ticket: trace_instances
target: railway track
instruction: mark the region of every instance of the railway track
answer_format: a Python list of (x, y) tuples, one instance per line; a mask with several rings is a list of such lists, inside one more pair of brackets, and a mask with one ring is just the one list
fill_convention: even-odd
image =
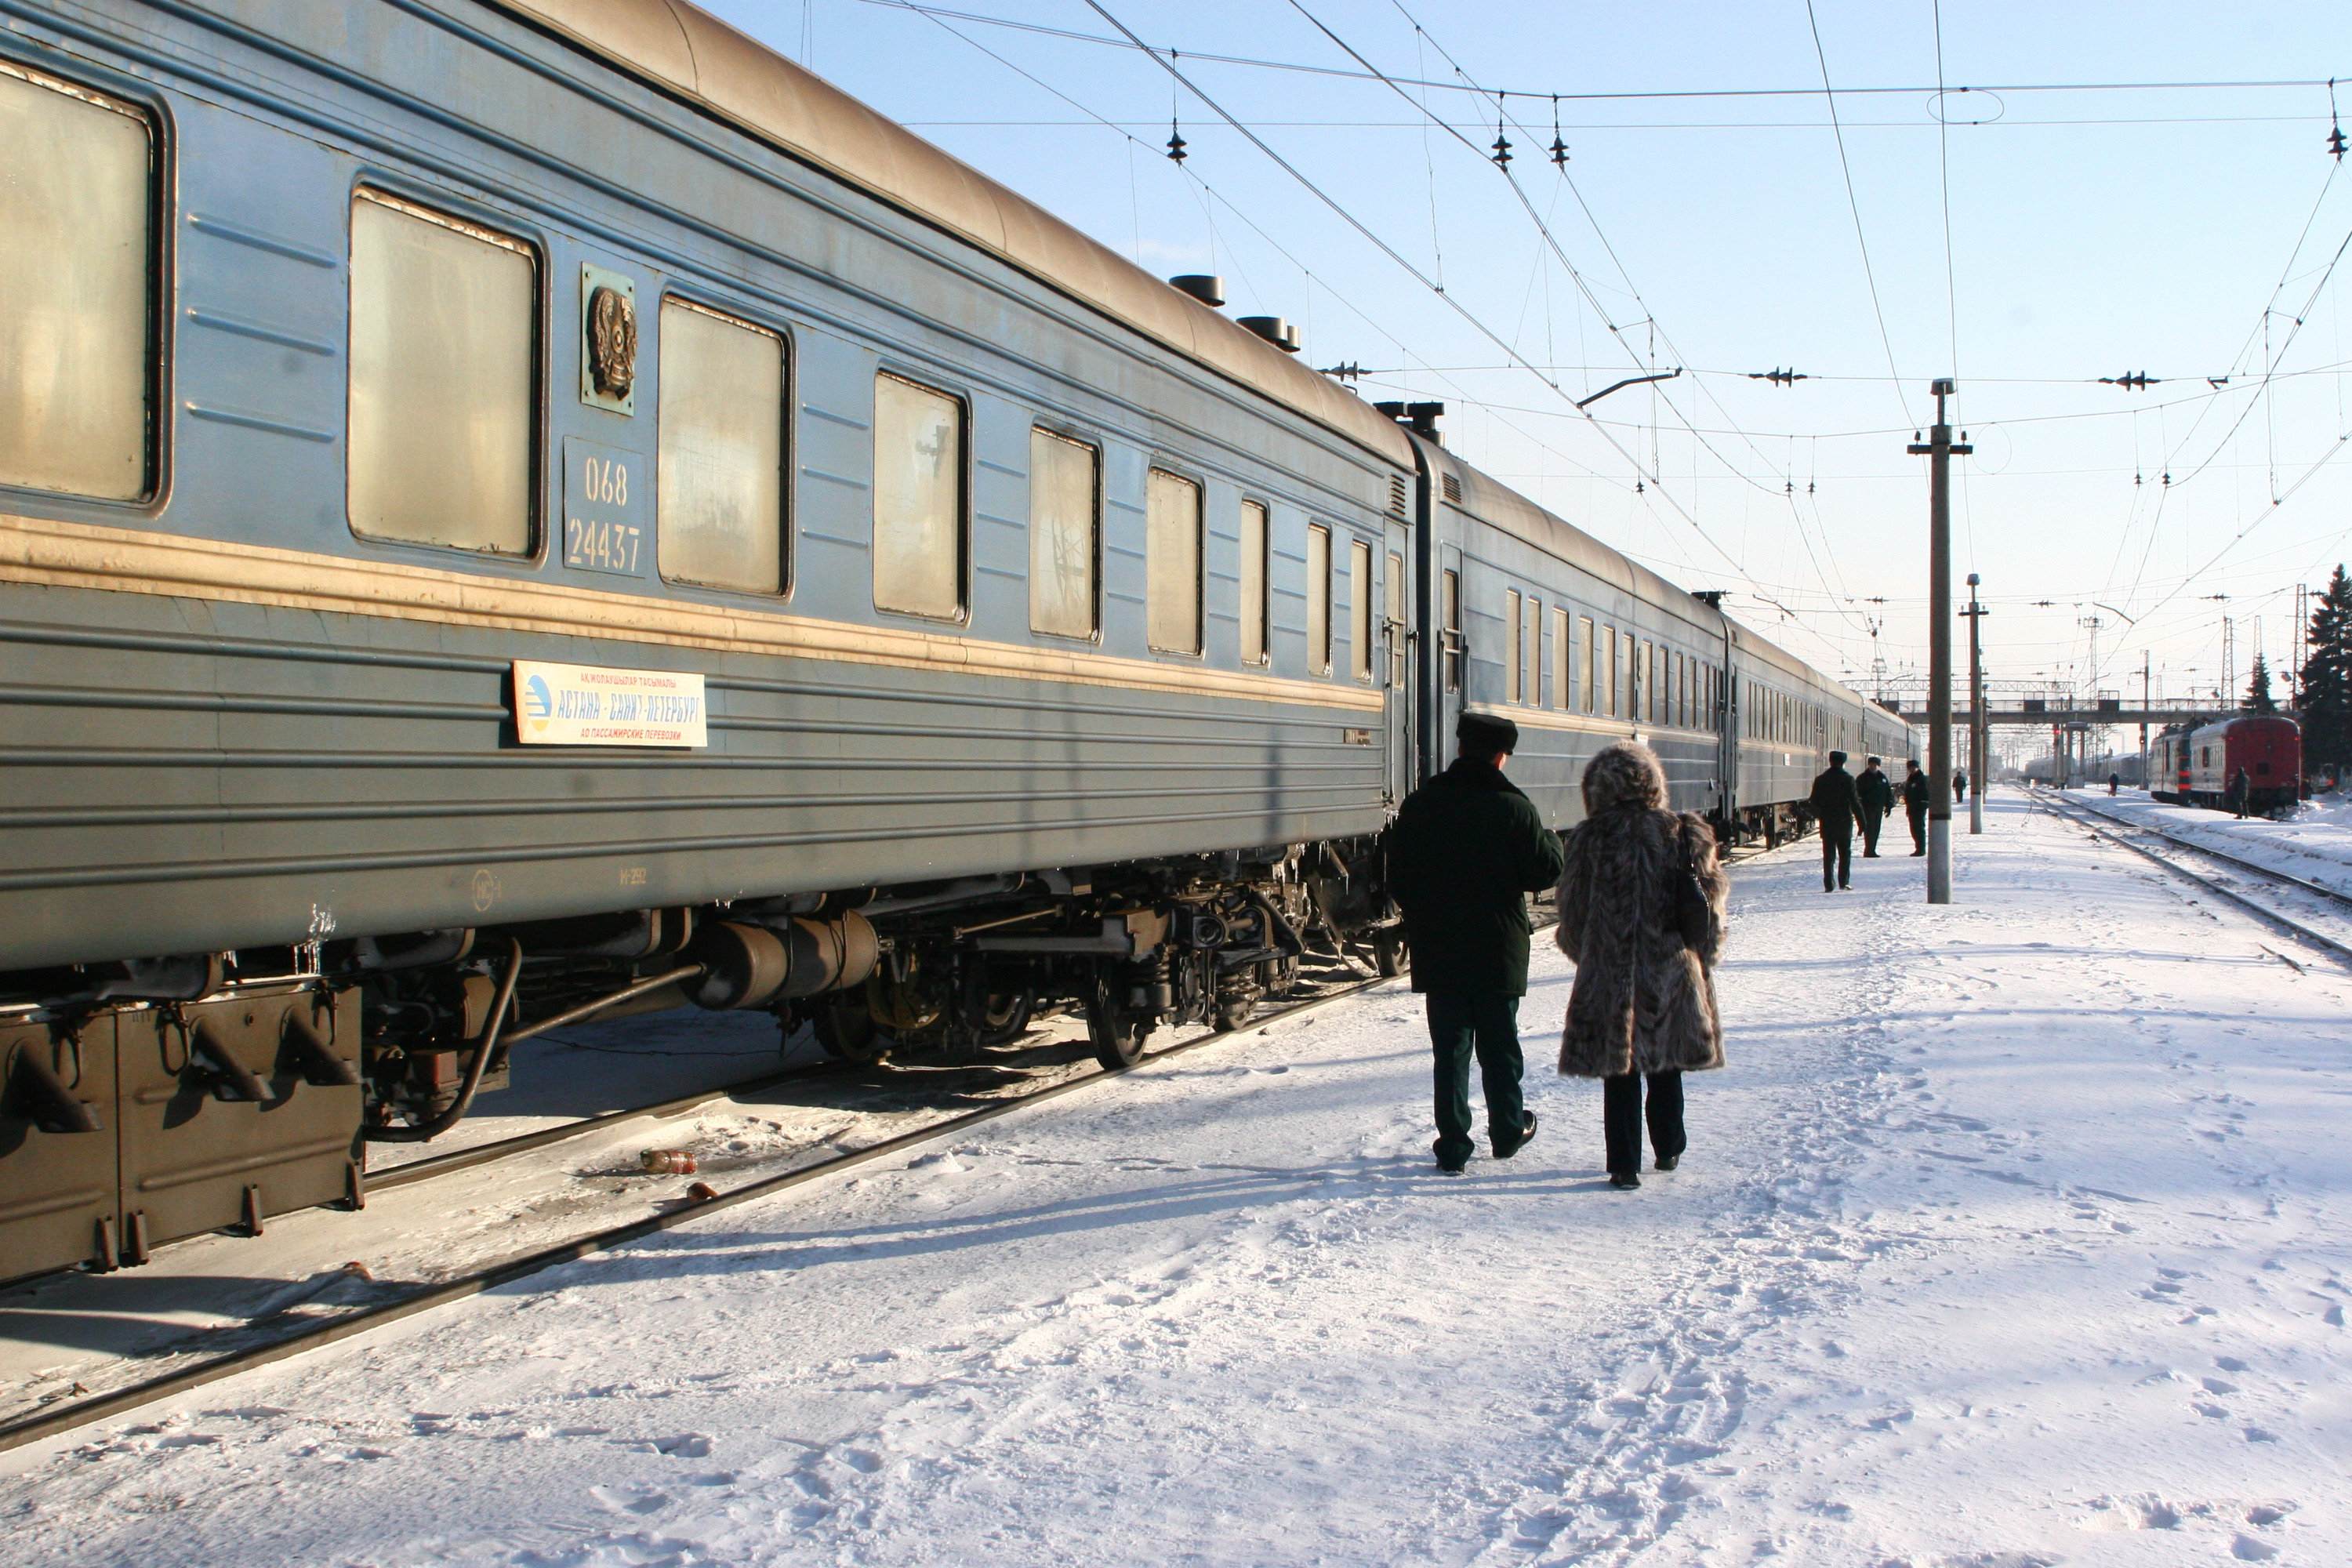
[[(1096, 1069), (792, 1170), (751, 1180), (697, 1202), (504, 1258), (458, 1276), (329, 1318), (308, 1320), (272, 1338), (122, 1387), (57, 1403), (0, 1425), (0, 1453), (253, 1369), (290, 1358), (570, 1262), (947, 1137), (1055, 1098), (1087, 1089), (1125, 1075)], [(421, 1182), (650, 1114), (677, 1113), (751, 1089), (840, 1071), (843, 1065), (827, 1063), (489, 1143), (397, 1169), (372, 1181), (374, 1187)], [(1390, 978), (1348, 973), (1348, 980), (1253, 1018), (1239, 1030), (1204, 1035), (1149, 1054), (1138, 1067), (1156, 1063), (1315, 1011), (1370, 990)]]
[(2209, 892), (2243, 909), (2346, 963), (2352, 964), (2352, 943), (2298, 921), (2276, 907), (2250, 897), (2116, 829), (2120, 828), (2231, 867), (2236, 870), (2326, 900), (2352, 915), (2352, 895), (2182, 838), (2147, 825), (2121, 818), (2081, 802), (2065, 800), (2037, 787), (2034, 798), (2046, 808), (2076, 822), (2102, 838), (2138, 854)]

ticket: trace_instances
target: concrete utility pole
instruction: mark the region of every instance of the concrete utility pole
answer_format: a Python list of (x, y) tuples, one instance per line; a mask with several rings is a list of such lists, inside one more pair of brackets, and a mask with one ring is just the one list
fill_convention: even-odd
[(1972, 573), (1967, 576), (1971, 594), (1969, 607), (1963, 613), (1969, 620), (1969, 697), (1971, 716), (1969, 765), (1973, 786), (1969, 798), (1969, 833), (1979, 836), (1983, 830), (1983, 793), (1987, 781), (1987, 758), (1989, 729), (1980, 652), (1979, 620), (1989, 611), (1979, 604), (1976, 591), (1980, 582), (1979, 574)]
[(1927, 879), (1927, 902), (1946, 905), (1951, 901), (1950, 821), (1952, 795), (1951, 699), (1952, 672), (1949, 489), (1949, 458), (1972, 453), (1972, 446), (1953, 443), (1944, 399), (1957, 393), (1956, 379), (1939, 378), (1930, 384), (1937, 409), (1928, 442), (1909, 445), (1909, 454), (1930, 456), (1930, 661), (1929, 682), (1930, 752), (1930, 797)]

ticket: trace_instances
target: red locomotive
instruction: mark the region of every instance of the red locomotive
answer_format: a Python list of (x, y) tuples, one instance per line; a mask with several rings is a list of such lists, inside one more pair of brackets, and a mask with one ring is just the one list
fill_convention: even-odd
[(2152, 792), (2158, 800), (2223, 810), (2230, 806), (2229, 787), (2242, 769), (2249, 784), (2248, 809), (2258, 814), (2294, 805), (2300, 797), (2302, 760), (2299, 727), (2294, 720), (2279, 715), (2241, 715), (2190, 731), (2175, 729), (2161, 736), (2151, 758)]

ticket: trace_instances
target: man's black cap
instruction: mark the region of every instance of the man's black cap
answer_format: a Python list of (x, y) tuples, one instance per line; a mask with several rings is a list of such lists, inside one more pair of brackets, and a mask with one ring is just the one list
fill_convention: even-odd
[(1507, 718), (1465, 711), (1457, 721), (1456, 735), (1465, 751), (1481, 754), (1515, 753), (1518, 743), (1518, 727)]
[(1842, 751), (1832, 751), (1829, 754), (1829, 762), (1832, 766), (1841, 766), (1848, 760), (1847, 754)]

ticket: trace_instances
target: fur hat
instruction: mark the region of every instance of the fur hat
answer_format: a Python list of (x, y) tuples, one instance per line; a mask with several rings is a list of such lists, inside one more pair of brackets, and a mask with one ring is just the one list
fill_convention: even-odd
[(1667, 781), (1660, 759), (1649, 747), (1637, 742), (1616, 742), (1601, 750), (1587, 764), (1580, 785), (1588, 815), (1595, 815), (1617, 805), (1631, 805), (1663, 810), (1667, 805)]
[(1847, 752), (1833, 750), (1828, 754), (1829, 764), (1833, 767), (1842, 767), (1848, 760)]
[(1512, 721), (1499, 716), (1465, 711), (1457, 721), (1456, 736), (1464, 751), (1477, 755), (1517, 752), (1519, 736), (1518, 729)]

